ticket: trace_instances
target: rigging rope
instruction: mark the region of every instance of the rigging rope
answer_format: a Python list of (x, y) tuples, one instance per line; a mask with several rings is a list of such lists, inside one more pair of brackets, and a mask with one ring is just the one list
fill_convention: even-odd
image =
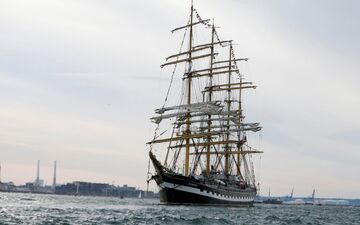
[[(165, 100), (163, 105), (162, 108), (164, 108), (166, 103), (167, 102), (170, 91), (173, 81), (174, 75), (176, 71), (177, 66), (177, 62), (174, 66), (174, 67), (171, 78), (169, 86), (167, 92)], [(184, 33), (180, 48), (179, 53), (181, 53), (182, 49), (185, 39), (187, 31), (187, 28), (186, 28)], [(177, 59), (180, 57), (178, 56), (176, 59)]]
[[(170, 83), (168, 88), (167, 91), (166, 95), (162, 108), (164, 108), (168, 100), (168, 97), (173, 83), (175, 72), (176, 72), (177, 64), (175, 64), (171, 77)], [(149, 181), (149, 177), (151, 177), (150, 168), (150, 159), (149, 157), (148, 163), (147, 180), (147, 189), (148, 191)], [(186, 28), (184, 32), (184, 33), (180, 48), (179, 53), (181, 53), (183, 45), (185, 40), (186, 34), (188, 29)], [(154, 133), (154, 136), (153, 141), (157, 136), (157, 134), (159, 130), (160, 126), (158, 123)], [(150, 151), (154, 150), (153, 149), (153, 144), (150, 144)], [(163, 133), (167, 132), (165, 131), (159, 135), (160, 137)], [(188, 24), (190, 23), (190, 19), (189, 18)], [(177, 59), (179, 58), (178, 56)]]
[(236, 59), (235, 55), (234, 50), (235, 49), (231, 48), (231, 55), (234, 60), (234, 64), (235, 66), (236, 72), (239, 76), (240, 80), (242, 78), (242, 74), (241, 76), (239, 68), (235, 59)]
[[(174, 67), (171, 77), (170, 83), (168, 88), (167, 91), (166, 96), (164, 102), (162, 106), (162, 108), (164, 108), (168, 100), (168, 99), (173, 82), (175, 73), (177, 68), (177, 64), (175, 64)], [(188, 29), (186, 28), (184, 33), (180, 48), (179, 53), (181, 53), (183, 45), (185, 40), (186, 34)], [(155, 130), (154, 139), (157, 137), (157, 133), (159, 129), (160, 125), (161, 124), (158, 124)], [(150, 151), (152, 151), (153, 144), (151, 144), (150, 147)], [(188, 22), (189, 25), (190, 21), (190, 19)], [(178, 55), (177, 60), (179, 57)]]
[(199, 21), (200, 22), (205, 25), (209, 27), (211, 27), (211, 25), (207, 20), (203, 20), (200, 16), (198, 12), (197, 13), (196, 9), (194, 9), (195, 15)]

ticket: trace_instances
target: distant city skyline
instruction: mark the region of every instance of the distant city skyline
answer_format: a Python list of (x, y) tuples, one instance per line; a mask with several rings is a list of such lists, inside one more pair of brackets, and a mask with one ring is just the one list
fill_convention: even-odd
[[(121, 185), (126, 184), (146, 189), (146, 177), (148, 162), (148, 147), (144, 144), (152, 138), (154, 128), (149, 119), (162, 103), (171, 76), (159, 68), (166, 56), (177, 51), (178, 47), (176, 36), (171, 34), (170, 30), (187, 22), (190, 1), (164, 0), (114, 1), (78, 0), (74, 1), (20, 0), (0, 1), (0, 147), (1, 177), (2, 182), (13, 181), (18, 184), (34, 181), (36, 177), (36, 161), (41, 160), (41, 178), (51, 185), (53, 178), (53, 162), (57, 160), (57, 183), (63, 183), (77, 180)], [(308, 196), (315, 188), (318, 197), (360, 198), (360, 183), (358, 179), (360, 149), (360, 92), (359, 85), (360, 31), (358, 27), (360, 2), (353, 0), (345, 2), (338, 0), (296, 1), (276, 0), (272, 1), (228, 0), (223, 1), (207, 0), (194, 0), (195, 6), (203, 18), (215, 18), (221, 38), (235, 40), (237, 56), (250, 58), (249, 62), (242, 64), (240, 70), (258, 86), (257, 93), (250, 96), (245, 109), (254, 121), (260, 121), (264, 128), (259, 139), (252, 140), (256, 146), (265, 152), (255, 163), (257, 179), (260, 183), (262, 195), (266, 195), (270, 187), (272, 195), (287, 195), (295, 187), (295, 196)]]
[[(0, 179), (0, 182), (13, 182), (17, 185), (23, 185), (27, 183), (32, 183), (37, 184), (41, 186), (53, 186), (53, 188), (55, 183), (57, 185), (69, 183), (76, 181), (93, 182), (90, 180), (66, 180), (66, 178), (61, 182), (57, 182), (57, 162), (56, 160), (52, 162), (54, 167), (50, 167), (46, 166), (46, 169), (50, 169), (52, 175), (53, 176), (49, 177), (50, 172), (48, 171), (43, 171), (40, 160), (37, 160), (33, 166), (34, 171), (32, 175), (28, 177), (27, 181), (22, 182), (15, 182), (13, 181), (18, 180), (15, 175), (12, 180), (12, 176), (8, 175), (6, 176), (9, 180), (4, 181)], [(132, 184), (122, 183), (115, 183), (113, 180), (112, 182), (108, 182), (106, 183), (119, 186), (126, 185), (130, 185)], [(42, 177), (44, 173), (45, 174), (46, 179)], [(0, 175), (2, 175), (1, 171)]]

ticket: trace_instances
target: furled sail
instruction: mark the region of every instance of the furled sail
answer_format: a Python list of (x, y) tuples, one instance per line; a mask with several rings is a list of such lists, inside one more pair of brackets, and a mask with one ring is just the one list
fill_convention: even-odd
[(177, 106), (165, 107), (157, 109), (154, 111), (158, 114), (162, 114), (167, 111), (174, 110), (197, 110), (202, 111), (205, 109), (218, 110), (222, 109), (221, 102), (219, 101), (214, 101), (212, 102), (204, 102), (189, 104), (181, 105)]

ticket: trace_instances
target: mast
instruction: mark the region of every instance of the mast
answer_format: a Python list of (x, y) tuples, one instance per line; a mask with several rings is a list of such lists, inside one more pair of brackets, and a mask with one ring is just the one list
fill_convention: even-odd
[[(241, 156), (240, 152), (242, 151), (242, 147), (243, 143), (241, 141), (241, 132), (238, 132), (238, 140), (239, 142), (237, 146), (237, 152), (238, 150), (237, 157), (237, 175), (239, 176), (241, 173), (241, 169), (240, 171), (241, 165)], [(239, 99), (238, 108), (240, 116), (239, 121), (240, 124), (242, 124), (242, 120), (243, 116), (242, 111), (242, 90), (241, 88), (243, 84), (242, 76), (240, 74), (240, 80)]]
[[(232, 54), (232, 45), (230, 42), (229, 53), (229, 64), (228, 85), (228, 91), (227, 89), (228, 94), (227, 101), (228, 111), (232, 110), (231, 109), (231, 87), (231, 70), (232, 62), (231, 58)], [(225, 174), (228, 175), (229, 173), (229, 151), (230, 147), (228, 143), (225, 146), (225, 151), (227, 152), (225, 155)], [(228, 120), (227, 123), (226, 129), (229, 130), (230, 128), (230, 120)], [(227, 133), (226, 136), (226, 141), (229, 141), (229, 133)], [(231, 115), (227, 116), (230, 117), (230, 116)]]
[[(194, 12), (193, 5), (193, 0), (191, 0), (191, 11), (190, 20), (189, 49), (189, 56), (188, 67), (189, 65), (188, 72), (188, 87), (187, 100), (187, 104), (190, 105), (191, 103), (191, 81), (192, 71), (191, 73), (192, 67), (192, 59), (191, 61), (192, 55), (192, 48), (193, 28), (193, 10)], [(189, 137), (185, 139), (186, 144), (185, 161), (185, 176), (188, 176), (189, 174), (190, 151), (190, 139)], [(190, 111), (186, 116), (186, 132), (185, 130), (186, 135), (190, 136), (191, 131), (190, 130), (190, 124), (191, 126), (190, 117)]]
[[(209, 79), (209, 91), (208, 95), (209, 97), (208, 101), (211, 102), (212, 100), (212, 81), (213, 63), (213, 55), (210, 59)], [(210, 159), (211, 161), (210, 154), (211, 148), (210, 144), (211, 140), (211, 136), (209, 136), (207, 141), (209, 145), (207, 146), (206, 163), (206, 171), (209, 176), (210, 173)], [(215, 30), (214, 19), (213, 22), (212, 28), (211, 43), (211, 55), (215, 54), (214, 53), (214, 42)], [(211, 124), (212, 124), (211, 120), (211, 116), (209, 113), (208, 118), (208, 133), (212, 132), (211, 131)]]

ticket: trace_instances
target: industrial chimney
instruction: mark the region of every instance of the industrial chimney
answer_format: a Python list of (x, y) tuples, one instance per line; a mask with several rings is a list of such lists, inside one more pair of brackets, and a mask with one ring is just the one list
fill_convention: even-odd
[(38, 160), (37, 163), (37, 176), (35, 181), (35, 185), (38, 186), (40, 186), (40, 177), (39, 179), (40, 171), (40, 160)]
[(56, 185), (56, 177), (57, 163), (55, 159), (54, 164), (54, 170), (53, 181), (53, 185), (52, 186), (54, 191), (55, 191)]

